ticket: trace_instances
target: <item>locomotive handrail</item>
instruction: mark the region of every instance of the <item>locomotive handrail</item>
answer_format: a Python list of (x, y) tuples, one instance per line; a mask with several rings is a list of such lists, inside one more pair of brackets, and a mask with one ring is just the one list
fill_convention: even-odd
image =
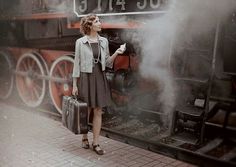
[(180, 77), (176, 77), (174, 78), (176, 81), (180, 81), (180, 80), (184, 81), (197, 82), (205, 84), (206, 83), (210, 80), (206, 79), (203, 79), (205, 80), (201, 79), (194, 78)]
[(211, 73), (209, 80), (209, 86), (207, 91), (206, 104), (205, 110), (202, 123), (203, 124), (201, 128), (200, 140), (200, 144), (202, 144), (204, 140), (205, 132), (205, 123), (207, 120), (209, 112), (209, 105), (210, 97), (212, 89), (212, 83), (214, 78), (216, 66), (216, 59), (217, 51), (219, 43), (219, 39), (220, 25), (220, 20), (218, 20), (217, 23), (215, 33), (214, 45), (213, 52), (212, 60)]
[(185, 50), (188, 50), (198, 52), (206, 52), (206, 53), (210, 52), (209, 49), (201, 49), (189, 47), (179, 46), (179, 48), (181, 48)]
[(219, 97), (221, 96), (215, 96), (211, 95), (210, 98), (212, 100), (225, 102), (234, 103), (236, 102), (236, 99), (227, 97), (221, 97), (223, 96)]

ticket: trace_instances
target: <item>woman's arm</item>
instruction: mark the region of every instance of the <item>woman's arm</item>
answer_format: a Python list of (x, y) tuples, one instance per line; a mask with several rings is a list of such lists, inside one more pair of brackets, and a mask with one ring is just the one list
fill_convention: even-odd
[(80, 46), (80, 42), (81, 41), (77, 40), (75, 46), (75, 55), (73, 69), (72, 77), (74, 78), (78, 78), (80, 75), (80, 52), (79, 54), (80, 49), (79, 51)]
[(77, 78), (73, 77), (73, 87), (76, 87), (77, 85)]
[(75, 55), (73, 69), (72, 78), (73, 76), (73, 87), (72, 94), (74, 95), (78, 95), (77, 79), (80, 75), (80, 60), (79, 55), (80, 57), (79, 50), (79, 45), (80, 45), (78, 40), (77, 39), (75, 46)]
[(72, 95), (78, 95), (78, 91), (77, 82), (77, 78), (74, 77), (73, 80), (73, 84)]
[(114, 61), (117, 56), (117, 55), (122, 54), (123, 54), (124, 51), (120, 48), (118, 48), (110, 57), (109, 46), (108, 40), (106, 40), (106, 66), (112, 68), (113, 64)]

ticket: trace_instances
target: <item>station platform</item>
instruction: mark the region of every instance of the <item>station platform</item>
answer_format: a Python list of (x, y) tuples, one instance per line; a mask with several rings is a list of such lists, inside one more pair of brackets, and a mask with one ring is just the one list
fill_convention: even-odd
[[(33, 111), (35, 109), (26, 110), (0, 102), (0, 167), (165, 167), (193, 167), (193, 165), (152, 152), (101, 136), (100, 141), (101, 147), (105, 150), (105, 154), (101, 156), (97, 155), (92, 149), (86, 150), (81, 147), (81, 135), (75, 135), (65, 128), (63, 126), (61, 122)], [(89, 140), (92, 141), (92, 134), (89, 132)]]

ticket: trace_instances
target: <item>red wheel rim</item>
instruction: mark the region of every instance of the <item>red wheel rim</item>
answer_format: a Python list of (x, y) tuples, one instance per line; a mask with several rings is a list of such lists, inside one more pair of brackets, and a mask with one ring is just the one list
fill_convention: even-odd
[[(62, 105), (62, 100), (63, 96), (70, 96), (72, 91), (72, 80), (73, 62), (73, 58), (72, 58), (68, 56), (63, 56), (59, 58), (52, 64), (52, 66), (50, 72), (50, 76), (51, 78), (49, 82), (49, 85), (50, 95), (54, 105), (59, 113), (62, 113), (62, 109), (61, 111)], [(64, 82), (62, 82), (54, 80), (55, 78), (60, 79), (64, 79)]]

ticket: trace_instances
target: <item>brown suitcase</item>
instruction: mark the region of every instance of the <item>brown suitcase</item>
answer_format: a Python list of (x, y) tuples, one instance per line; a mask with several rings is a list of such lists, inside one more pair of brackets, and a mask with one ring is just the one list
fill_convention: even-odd
[(88, 112), (87, 103), (84, 102), (73, 97), (67, 96), (63, 96), (62, 109), (62, 121), (63, 125), (75, 134), (86, 134), (88, 131)]

